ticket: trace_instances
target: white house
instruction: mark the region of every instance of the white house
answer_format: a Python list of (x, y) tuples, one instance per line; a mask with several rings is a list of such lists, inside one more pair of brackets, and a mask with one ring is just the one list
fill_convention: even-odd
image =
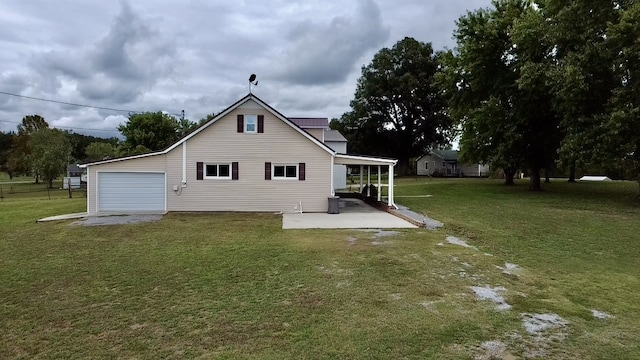
[[(387, 205), (394, 207), (393, 172), (397, 160), (339, 153), (308, 130), (304, 130), (254, 95), (248, 94), (195, 131), (163, 151), (81, 165), (87, 168), (88, 179), (87, 196), (87, 210), (89, 214), (108, 213), (162, 213), (170, 211), (223, 211), (274, 212), (298, 210), (313, 212), (326, 212), (328, 208), (327, 198), (335, 195), (334, 174), (337, 165), (382, 166), (390, 172)], [(334, 134), (321, 130), (331, 138)]]
[(489, 165), (476, 163), (477, 164), (467, 164), (459, 162), (459, 152), (456, 150), (432, 150), (431, 152), (420, 157), (416, 161), (416, 171), (417, 175), (437, 176), (448, 177), (484, 177), (489, 175)]

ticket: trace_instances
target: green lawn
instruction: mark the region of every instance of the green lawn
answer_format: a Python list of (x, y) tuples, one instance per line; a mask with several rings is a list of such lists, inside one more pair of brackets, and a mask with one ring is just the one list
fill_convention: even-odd
[[(170, 214), (158, 223), (96, 227), (69, 226), (69, 222), (35, 224), (36, 218), (86, 210), (85, 198), (68, 199), (65, 191), (54, 191), (50, 197), (38, 191), (5, 198), (0, 204), (0, 358), (274, 358), (382, 358), (449, 359), (492, 358), (480, 345), (491, 340), (507, 347), (499, 356), (554, 358), (637, 359), (640, 355), (640, 220), (640, 208), (632, 200), (637, 183), (550, 184), (543, 193), (528, 193), (524, 183), (508, 188), (493, 180), (430, 179), (414, 178), (397, 181), (398, 202), (446, 223), (444, 230), (402, 230), (397, 235), (375, 238), (376, 233), (351, 230), (281, 230), (281, 217), (270, 214)], [(523, 313), (557, 314), (567, 323), (532, 336), (523, 327)], [(477, 300), (470, 286), (505, 287), (504, 296), (513, 309), (499, 312), (491, 301)], [(456, 235), (480, 250), (447, 244), (446, 236)], [(502, 273), (506, 261), (522, 267), (513, 274)], [(592, 317), (593, 308), (615, 316), (604, 320)]]

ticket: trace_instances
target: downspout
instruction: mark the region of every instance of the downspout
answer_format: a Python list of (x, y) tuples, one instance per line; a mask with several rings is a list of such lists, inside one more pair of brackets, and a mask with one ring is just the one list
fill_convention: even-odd
[(187, 185), (187, 141), (184, 141), (182, 145), (182, 176), (181, 187), (186, 189)]
[(334, 181), (334, 169), (335, 157), (335, 153), (334, 151), (331, 155), (330, 166), (330, 184), (331, 182), (330, 193), (331, 197), (334, 197), (335, 195)]

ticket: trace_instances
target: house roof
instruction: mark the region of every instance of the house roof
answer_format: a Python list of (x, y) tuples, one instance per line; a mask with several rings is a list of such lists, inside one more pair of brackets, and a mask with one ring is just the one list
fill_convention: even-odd
[(70, 172), (80, 172), (85, 171), (79, 166), (75, 164), (70, 164), (68, 165), (67, 166), (67, 171)]
[(88, 166), (140, 158), (148, 157), (167, 153), (193, 137), (225, 116), (232, 111), (239, 107), (246, 102), (250, 100), (254, 101), (270, 112), (277, 118), (289, 125), (301, 134), (326, 151), (331, 154), (335, 154), (335, 151), (314, 137), (292, 121), (253, 94), (251, 92), (221, 112), (208, 122), (201, 126), (196, 130), (175, 143), (164, 150), (145, 154), (130, 156), (85, 164), (80, 165), (81, 169)]
[(339, 142), (347, 142), (347, 140), (339, 131), (335, 130), (325, 130), (324, 133), (324, 139), (326, 143), (326, 141)]
[(304, 129), (318, 128), (327, 129), (329, 128), (329, 122), (328, 118), (308, 118), (290, 117), (288, 119), (298, 126)]
[(426, 154), (417, 159), (418, 160), (422, 159), (424, 156), (433, 155), (443, 160), (444, 161), (448, 161), (457, 162), (458, 160), (459, 151), (457, 150), (445, 150), (435, 149), (428, 153)]

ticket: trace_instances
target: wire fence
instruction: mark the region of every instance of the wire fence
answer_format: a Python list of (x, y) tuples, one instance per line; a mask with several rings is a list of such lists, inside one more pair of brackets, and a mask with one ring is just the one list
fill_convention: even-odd
[(35, 184), (31, 183), (11, 184), (4, 184), (0, 183), (0, 202), (2, 202), (6, 199), (31, 197), (41, 195), (51, 199), (52, 196), (58, 198), (66, 195), (70, 198), (77, 197), (82, 197), (86, 198), (87, 189), (86, 188), (86, 184), (82, 184), (79, 186), (69, 186), (65, 189), (61, 182), (56, 182), (51, 189), (47, 183)]

